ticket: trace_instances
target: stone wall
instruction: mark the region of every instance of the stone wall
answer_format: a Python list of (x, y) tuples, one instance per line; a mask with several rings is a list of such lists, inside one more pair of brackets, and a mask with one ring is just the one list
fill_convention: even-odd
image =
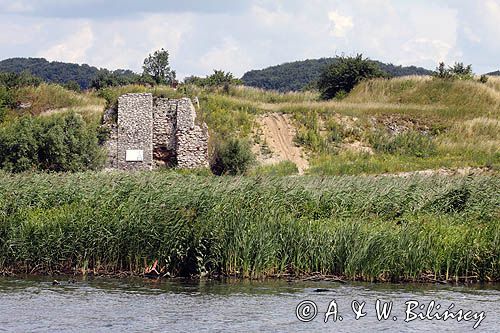
[(154, 124), (153, 129), (153, 154), (155, 162), (159, 165), (172, 166), (176, 166), (176, 136), (177, 102), (176, 100), (171, 100), (163, 98), (154, 99), (153, 110), (153, 120)]
[[(164, 166), (186, 168), (208, 167), (208, 129), (205, 123), (200, 126), (195, 123), (196, 111), (190, 99), (171, 100), (162, 98), (153, 99), (152, 94), (126, 94), (119, 98), (117, 115), (105, 114), (103, 121), (110, 134), (106, 146), (108, 150), (108, 160), (107, 167), (128, 170), (149, 170), (157, 166)], [(131, 161), (126, 159), (127, 153), (136, 153), (141, 150), (143, 154), (143, 161)], [(118, 124), (109, 119), (117, 116)]]
[[(125, 170), (151, 170), (153, 165), (153, 96), (148, 92), (143, 94), (126, 94), (119, 97), (118, 102), (118, 123), (117, 168)], [(142, 152), (142, 160), (131, 161), (130, 157), (136, 155), (134, 151)]]
[(110, 169), (114, 169), (118, 168), (118, 131), (117, 124), (109, 124), (105, 127), (107, 127), (109, 135), (107, 141), (105, 142), (105, 146), (107, 153), (106, 168)]
[(177, 143), (177, 163), (179, 168), (191, 168), (208, 167), (208, 129), (205, 123), (201, 127), (195, 124), (196, 112), (194, 106), (189, 98), (182, 98), (177, 105), (177, 129), (176, 133)]

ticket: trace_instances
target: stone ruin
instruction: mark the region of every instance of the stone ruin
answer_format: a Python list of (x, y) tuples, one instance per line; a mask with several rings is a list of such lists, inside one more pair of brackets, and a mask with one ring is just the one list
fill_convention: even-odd
[(163, 166), (183, 168), (189, 169), (209, 166), (208, 157), (208, 129), (205, 123), (199, 125), (195, 124), (196, 112), (190, 98), (175, 99), (155, 98), (149, 93), (132, 93), (119, 96), (117, 112), (110, 109), (104, 116), (104, 125), (109, 129), (110, 135), (106, 144), (108, 151), (107, 167), (111, 169), (132, 170), (150, 170), (156, 167)]

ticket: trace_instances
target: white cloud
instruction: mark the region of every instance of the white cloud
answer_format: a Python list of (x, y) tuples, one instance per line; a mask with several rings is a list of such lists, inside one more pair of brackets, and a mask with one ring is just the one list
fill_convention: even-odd
[(485, 6), (491, 14), (500, 20), (500, 2), (498, 1), (492, 0), (488, 0), (485, 2)]
[(292, 16), (280, 8), (276, 10), (271, 10), (259, 5), (255, 5), (251, 7), (251, 14), (255, 19), (257, 23), (267, 26), (271, 27), (275, 27), (276, 25), (280, 25), (287, 24), (291, 23)]
[(354, 26), (352, 18), (353, 17), (340, 15), (338, 11), (331, 11), (327, 14), (329, 19), (333, 24), (333, 29), (331, 33), (335, 36), (338, 37), (345, 37), (345, 36), (349, 30), (350, 31)]
[(72, 32), (63, 40), (50, 47), (46, 50), (39, 52), (38, 55), (49, 60), (56, 60), (77, 63), (85, 62), (88, 59), (87, 52), (91, 47), (95, 39), (90, 22), (83, 22), (78, 30), (73, 33)]
[(480, 43), (481, 41), (481, 39), (478, 34), (477, 34), (468, 26), (464, 26), (463, 31), (465, 35), (468, 40), (474, 43)]
[(22, 13), (28, 13), (33, 11), (34, 9), (33, 5), (28, 3), (24, 1), (2, 1), (0, 4), (6, 12), (15, 14)]
[[(208, 11), (179, 11), (137, 12), (104, 16), (94, 9), (87, 7), (85, 15), (89, 19), (62, 18), (56, 19), (45, 16), (43, 10), (36, 15), (30, 12), (33, 6), (42, 8), (41, 3), (33, 0), (12, 1), (0, 0), (0, 58), (19, 56), (42, 56), (54, 60), (78, 62), (111, 69), (124, 68), (140, 71), (143, 59), (151, 52), (162, 47), (170, 51), (171, 65), (180, 75), (205, 75), (216, 69), (222, 69), (240, 75), (249, 70), (301, 59), (327, 57), (343, 53), (349, 54), (362, 53), (370, 58), (388, 62), (434, 68), (440, 60), (472, 63), (477, 72), (497, 69), (500, 44), (496, 41), (500, 31), (500, 0), (454, 1), (352, 0), (348, 1), (334, 0), (254, 0), (244, 9), (227, 13)], [(76, 5), (85, 7), (82, 0), (71, 0), (60, 10), (67, 14)], [(100, 8), (111, 13), (114, 7), (103, 2)]]
[(223, 69), (228, 70), (239, 76), (243, 74), (251, 66), (251, 60), (248, 53), (241, 48), (236, 41), (230, 38), (225, 38), (221, 45), (215, 46), (208, 51), (208, 52), (201, 56), (200, 61), (201, 68), (204, 72), (209, 73), (216, 69)]
[(436, 62), (447, 61), (449, 60), (450, 53), (454, 46), (441, 40), (435, 40), (424, 38), (415, 38), (417, 39), (410, 40), (403, 44), (402, 49), (404, 52), (404, 57), (400, 59), (400, 63), (405, 65)]

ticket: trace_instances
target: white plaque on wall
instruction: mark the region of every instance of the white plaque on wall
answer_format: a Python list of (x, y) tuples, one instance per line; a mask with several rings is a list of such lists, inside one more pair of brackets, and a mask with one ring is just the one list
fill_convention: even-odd
[(143, 150), (126, 150), (126, 161), (142, 161), (144, 160), (143, 155)]

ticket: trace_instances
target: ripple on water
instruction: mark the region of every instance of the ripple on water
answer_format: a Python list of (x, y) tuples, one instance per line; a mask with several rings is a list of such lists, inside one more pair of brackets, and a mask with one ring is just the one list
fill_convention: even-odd
[[(223, 331), (242, 332), (264, 331), (307, 332), (323, 330), (350, 331), (469, 331), (473, 324), (448, 321), (416, 321), (404, 324), (404, 302), (413, 298), (424, 303), (435, 300), (447, 307), (453, 301), (458, 307), (475, 311), (485, 310), (487, 317), (481, 326), (481, 332), (495, 332), (500, 325), (500, 290), (499, 286), (465, 286), (364, 284), (360, 283), (342, 284), (325, 282), (247, 281), (165, 281), (157, 282), (139, 279), (122, 280), (102, 279), (80, 280), (73, 284), (61, 278), (61, 285), (53, 286), (50, 279), (42, 278), (11, 279), (0, 278), (0, 331), (38, 331), (65, 332), (69, 330), (81, 332), (140, 332), (153, 330), (187, 332)], [(307, 299), (314, 301), (318, 308), (318, 315), (313, 322), (301, 323), (295, 316), (296, 304)], [(394, 314), (399, 320), (378, 321), (374, 314), (374, 305), (377, 299), (394, 302)], [(345, 317), (343, 321), (323, 323), (323, 319), (328, 306), (334, 298), (338, 305), (339, 313)], [(355, 321), (351, 308), (351, 303), (354, 299), (366, 302), (367, 317)]]

